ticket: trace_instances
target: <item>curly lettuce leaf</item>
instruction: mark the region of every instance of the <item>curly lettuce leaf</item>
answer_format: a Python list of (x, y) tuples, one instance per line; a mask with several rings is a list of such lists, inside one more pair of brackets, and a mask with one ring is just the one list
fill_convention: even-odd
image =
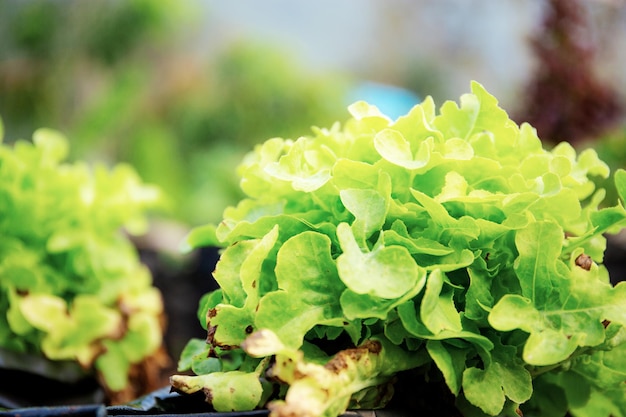
[(516, 242), (520, 254), (516, 262), (516, 271), (520, 281), (522, 294), (506, 294), (493, 308), (489, 316), (489, 322), (497, 330), (506, 331), (521, 329), (529, 333), (529, 337), (524, 346), (523, 357), (528, 364), (541, 366), (554, 364), (564, 361), (580, 347), (597, 346), (605, 340), (605, 329), (602, 323), (606, 320), (626, 326), (626, 317), (623, 307), (626, 303), (626, 287), (622, 284), (614, 288), (601, 280), (598, 269), (596, 268), (579, 277), (571, 270), (582, 267), (576, 265), (568, 266), (559, 257), (562, 250), (563, 232), (559, 226), (551, 222), (538, 222), (517, 233)]
[(371, 251), (364, 253), (358, 244), (348, 224), (342, 222), (337, 228), (337, 234), (343, 253), (337, 258), (337, 268), (340, 278), (349, 289), (358, 294), (367, 294), (388, 299), (399, 298), (415, 287), (419, 279), (419, 268), (406, 248), (399, 246), (386, 246), (382, 243), (378, 243)]
[(342, 327), (347, 324), (339, 303), (339, 299), (346, 286), (339, 279), (337, 269), (331, 255), (331, 241), (327, 236), (310, 230), (294, 236), (284, 243), (278, 253), (275, 271), (278, 285), (278, 290), (266, 295), (259, 303), (255, 319), (255, 329), (268, 329), (274, 331), (287, 346), (294, 348), (302, 345), (306, 333), (318, 324)]
[(175, 375), (171, 377), (171, 383), (174, 389), (183, 393), (192, 394), (199, 391), (203, 391), (216, 411), (223, 412), (231, 412), (251, 410), (255, 409), (263, 399), (263, 386), (257, 374), (249, 372), (239, 371), (218, 372), (220, 371), (197, 376), (179, 375)]

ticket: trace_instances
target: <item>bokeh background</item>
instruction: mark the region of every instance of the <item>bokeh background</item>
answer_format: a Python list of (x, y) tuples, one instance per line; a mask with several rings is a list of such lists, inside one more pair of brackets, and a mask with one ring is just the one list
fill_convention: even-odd
[[(311, 126), (327, 127), (348, 117), (347, 104), (364, 98), (395, 118), (430, 94), (438, 104), (469, 91), (470, 80), (482, 82), (516, 121), (534, 124), (547, 148), (564, 139), (578, 148), (594, 147), (613, 170), (626, 166), (626, 2), (618, 0), (341, 0), (294, 1), (109, 0), (0, 0), (0, 114), (5, 128), (4, 142), (30, 138), (36, 127), (56, 128), (70, 139), (71, 159), (106, 163), (129, 162), (146, 181), (159, 185), (169, 198), (169, 210), (155, 214), (151, 232), (136, 243), (165, 297), (169, 323), (167, 344), (175, 358), (190, 336), (203, 336), (195, 314), (198, 298), (213, 286), (210, 276), (217, 254), (211, 248), (184, 255), (178, 251), (181, 240), (192, 227), (220, 220), (222, 210), (240, 199), (235, 166), (254, 145), (271, 137), (296, 137), (308, 134)], [(625, 238), (613, 236), (607, 258), (619, 280), (623, 273), (618, 267)], [(609, 186), (609, 201), (616, 196)]]

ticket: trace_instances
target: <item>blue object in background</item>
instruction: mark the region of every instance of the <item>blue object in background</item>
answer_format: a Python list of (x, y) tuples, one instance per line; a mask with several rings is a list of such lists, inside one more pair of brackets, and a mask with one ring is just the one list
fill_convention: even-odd
[(407, 114), (412, 107), (420, 103), (421, 99), (414, 93), (406, 89), (390, 85), (379, 83), (366, 81), (359, 84), (347, 93), (347, 100), (349, 104), (362, 100), (379, 108), (382, 113), (394, 120), (403, 115)]

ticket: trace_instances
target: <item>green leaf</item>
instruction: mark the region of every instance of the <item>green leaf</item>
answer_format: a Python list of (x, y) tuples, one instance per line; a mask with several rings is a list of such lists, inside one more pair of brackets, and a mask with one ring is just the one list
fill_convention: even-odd
[(572, 371), (580, 375), (588, 380), (596, 387), (602, 390), (610, 390), (619, 387), (626, 379), (626, 360), (625, 356), (626, 350), (626, 343), (623, 343), (610, 350), (599, 350), (587, 356), (575, 358), (572, 365)]
[(102, 375), (108, 387), (114, 391), (119, 391), (127, 387), (130, 364), (120, 346), (108, 340), (103, 343), (106, 348), (106, 352), (96, 358), (95, 367)]
[(423, 237), (413, 238), (409, 237), (405, 229), (406, 236), (401, 235), (394, 230), (384, 230), (384, 242), (389, 245), (400, 245), (406, 247), (411, 254), (420, 254), (438, 256), (443, 256), (451, 254), (455, 252), (455, 250), (449, 247), (444, 245), (437, 241)]
[(350, 321), (359, 318), (369, 318), (373, 317), (381, 319), (386, 319), (388, 315), (394, 308), (418, 295), (424, 287), (427, 275), (424, 269), (418, 268), (419, 274), (418, 281), (411, 290), (401, 297), (394, 299), (383, 298), (368, 294), (359, 294), (347, 288), (341, 295), (340, 302), (344, 314)]
[(462, 378), (465, 367), (466, 359), (469, 353), (467, 349), (458, 348), (451, 345), (447, 345), (437, 340), (429, 340), (426, 345), (427, 351), (443, 375), (446, 383), (451, 392), (457, 397), (461, 389)]
[(437, 202), (426, 194), (414, 189), (410, 190), (415, 199), (426, 209), (434, 223), (441, 227), (448, 229), (457, 225), (457, 220), (450, 215), (443, 205)]
[(154, 354), (162, 343), (162, 338), (160, 330), (161, 324), (158, 318), (152, 314), (144, 312), (140, 312), (132, 315), (128, 321), (128, 329), (124, 337), (120, 340), (120, 344), (127, 358), (130, 362), (135, 364), (140, 362), (144, 358)]
[(424, 167), (429, 163), (431, 151), (433, 147), (432, 139), (422, 141), (414, 152), (411, 148), (411, 144), (403, 137), (402, 133), (392, 129), (384, 129), (375, 136), (374, 141), (375, 148), (384, 159), (394, 164), (410, 170), (418, 170)]
[(367, 239), (375, 232), (381, 229), (385, 222), (390, 203), (391, 181), (388, 175), (382, 173), (379, 178), (380, 185), (377, 188), (381, 190), (346, 189), (339, 192), (342, 204), (354, 215), (355, 219), (353, 225), (353, 229), (360, 229), (364, 232), (362, 238)]
[(34, 329), (34, 327), (24, 315), (21, 307), (22, 297), (12, 288), (10, 288), (7, 294), (8, 295), (9, 307), (6, 314), (6, 319), (11, 331), (18, 336), (26, 335)]
[(550, 381), (562, 389), (570, 409), (576, 409), (584, 406), (589, 403), (592, 391), (592, 386), (586, 378), (570, 370), (567, 370), (550, 376)]
[(172, 386), (179, 391), (190, 394), (203, 390), (207, 393), (207, 398), (211, 398), (210, 402), (217, 412), (230, 412), (251, 410), (255, 409), (262, 399), (263, 389), (262, 385), (257, 374), (238, 371), (231, 371), (229, 372), (214, 372), (206, 375), (194, 376), (175, 375), (171, 377)]
[(212, 246), (216, 247), (220, 246), (216, 233), (216, 227), (211, 224), (200, 226), (193, 229), (185, 238), (181, 245), (181, 252), (185, 253), (190, 252), (193, 248)]
[(267, 329), (271, 330), (277, 334), (285, 345), (292, 348), (302, 345), (306, 333), (318, 324), (322, 324), (334, 326), (343, 326), (346, 322), (342, 315), (339, 307), (335, 305), (337, 298), (332, 299), (326, 307), (307, 303), (303, 299), (295, 297), (290, 292), (278, 291), (267, 295), (262, 299), (255, 320), (256, 328)]
[(195, 338), (191, 338), (187, 343), (183, 349), (180, 356), (177, 366), (177, 372), (183, 372), (191, 369), (194, 361), (198, 356), (203, 355), (207, 358), (210, 345), (204, 340)]
[(382, 127), (387, 126), (391, 120), (379, 110), (379, 108), (362, 100), (360, 100), (348, 106), (348, 110), (355, 120), (363, 123), (365, 128), (379, 128), (375, 130), (378, 130)]
[(221, 289), (217, 289), (203, 295), (200, 300), (198, 304), (197, 316), (203, 329), (207, 330), (208, 315), (211, 309), (213, 309), (224, 300), (223, 294)]
[(493, 361), (491, 364), (499, 374), (501, 386), (506, 397), (515, 403), (520, 404), (524, 403), (530, 399), (533, 393), (532, 377), (523, 360), (518, 355), (516, 346), (508, 345), (504, 345), (501, 340), (494, 340)]
[(432, 124), (436, 114), (436, 110), (434, 100), (428, 95), (420, 104), (413, 107), (409, 110), (408, 114), (402, 116), (398, 118), (391, 128), (403, 134), (407, 140), (413, 145), (421, 142), (429, 137), (433, 137), (437, 143), (442, 142), (444, 138), (441, 132), (436, 129)]
[(460, 332), (462, 329), (461, 318), (457, 310), (453, 300), (453, 288), (449, 286), (444, 274), (439, 270), (434, 270), (428, 275), (424, 297), (421, 303), (420, 314), (421, 319), (430, 332), (436, 335), (445, 330), (453, 332)]
[[(40, 294), (32, 294), (22, 298), (18, 304), (23, 317), (31, 326), (45, 332), (41, 346), (42, 351), (49, 358), (59, 360), (65, 359), (76, 360), (81, 364), (89, 366), (98, 354), (98, 348), (94, 342), (103, 338), (105, 342), (119, 337), (122, 326), (122, 318), (120, 313), (101, 304), (96, 297), (85, 295), (77, 296), (69, 310), (65, 301), (58, 297)], [(155, 335), (159, 337), (160, 331)]]
[(575, 338), (558, 328), (551, 327), (543, 318), (540, 311), (535, 308), (530, 300), (518, 295), (505, 295), (494, 307), (489, 315), (489, 322), (496, 330), (509, 331), (516, 329), (521, 329), (531, 334), (524, 345), (523, 358), (527, 363), (535, 365), (551, 365), (565, 360), (577, 349), (579, 341)]
[(488, 415), (497, 416), (502, 410), (505, 403), (505, 396), (502, 390), (500, 379), (495, 365), (484, 370), (472, 367), (466, 369), (463, 373), (463, 392), (468, 401), (482, 410)]
[(316, 190), (323, 186), (331, 177), (330, 168), (335, 160), (335, 156), (331, 150), (325, 146), (313, 147), (308, 146), (310, 139), (302, 137), (295, 141), (287, 153), (281, 156), (278, 161), (268, 164), (264, 171), (269, 175), (280, 180), (290, 182), (294, 190), (307, 192), (311, 192)]
[(361, 161), (342, 158), (337, 160), (333, 167), (333, 182), (340, 190), (349, 189), (376, 189), (379, 183), (380, 171), (374, 165)]
[(287, 347), (300, 347), (306, 332), (317, 324), (342, 325), (344, 321), (339, 301), (340, 296), (346, 287), (339, 278), (336, 267), (330, 252), (331, 240), (325, 235), (311, 231), (296, 235), (284, 243), (278, 252), (275, 271), (279, 290), (265, 295), (260, 301), (255, 316), (255, 328), (273, 330)]
[(593, 390), (590, 395), (588, 402), (583, 407), (572, 407), (572, 414), (577, 417), (622, 417), (626, 416), (626, 391), (623, 389), (615, 389), (608, 391)]
[(43, 151), (43, 158), (46, 163), (55, 164), (65, 159), (69, 152), (69, 145), (66, 138), (61, 133), (51, 129), (39, 128), (33, 134), (33, 141), (35, 145)]
[(409, 301), (398, 306), (397, 311), (403, 327), (409, 334), (417, 338), (425, 340), (436, 340), (459, 339), (465, 340), (475, 346), (479, 352), (483, 353), (487, 357), (493, 348), (493, 343), (486, 337), (471, 329), (458, 331), (443, 330), (436, 334), (431, 333), (427, 327), (420, 320), (416, 306), (415, 301)]
[(279, 226), (275, 225), (262, 239), (248, 240), (227, 248), (221, 256), (215, 271), (214, 276), (220, 287), (226, 301), (237, 307), (244, 307), (245, 303), (249, 307), (255, 307), (258, 302), (259, 293), (264, 284), (261, 280), (272, 279), (264, 275), (263, 265), (274, 246), (278, 237)]
[(486, 91), (483, 86), (476, 82), (472, 82), (472, 93), (461, 96), (459, 108), (455, 103), (449, 101), (442, 105), (439, 116), (435, 117), (434, 124), (446, 137), (468, 139), (474, 134), (485, 131), (490, 132), (500, 141), (500, 146), (511, 145), (513, 140), (517, 137), (516, 133), (517, 127), (509, 118), (505, 111), (498, 107), (498, 101)]
[(520, 280), (522, 295), (529, 299), (540, 308), (548, 308), (560, 302), (558, 290), (567, 284), (567, 277), (563, 275), (563, 270), (559, 268), (561, 264), (559, 258), (564, 237), (563, 231), (557, 224), (550, 222), (538, 222), (530, 225), (516, 234), (516, 246), (520, 254), (515, 267), (516, 272)]
[(531, 377), (523, 362), (517, 356), (517, 349), (513, 346), (505, 346), (497, 339), (494, 344), (493, 361), (486, 365), (484, 369), (469, 367), (463, 371), (462, 380), (463, 393), (466, 399), (472, 404), (490, 415), (498, 415), (503, 410), (506, 399), (516, 404), (520, 404), (529, 400), (533, 392)]
[(358, 245), (350, 228), (345, 222), (337, 226), (337, 236), (340, 242), (343, 252), (337, 259), (337, 268), (339, 276), (346, 286), (358, 294), (368, 294), (383, 298), (392, 299), (401, 297), (415, 287), (419, 278), (419, 271), (417, 265), (406, 248), (399, 246), (389, 246), (379, 245), (370, 252), (364, 253)]
[(488, 313), (488, 309), (494, 305), (494, 296), (492, 295), (491, 278), (486, 270), (481, 268), (471, 267), (468, 270), (470, 281), (466, 295), (465, 313), (465, 317), (480, 323), (486, 320)]
[(591, 213), (590, 216), (592, 223), (595, 227), (593, 234), (597, 236), (603, 233), (610, 232), (623, 227), (626, 225), (626, 211), (623, 206), (619, 205), (619, 206), (605, 208)]

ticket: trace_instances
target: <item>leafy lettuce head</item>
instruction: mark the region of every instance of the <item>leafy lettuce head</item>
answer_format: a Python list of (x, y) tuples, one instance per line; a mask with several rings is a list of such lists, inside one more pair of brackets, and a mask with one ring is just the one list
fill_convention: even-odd
[[(214, 407), (231, 410), (263, 406), (268, 399), (272, 415), (337, 415), (349, 407), (381, 407), (389, 396), (376, 395), (397, 371), (422, 368), (432, 381), (441, 380), (456, 399), (456, 405), (465, 415), (509, 415), (521, 410), (543, 410), (545, 399), (559, 391), (556, 410), (590, 412), (606, 398), (624, 411), (625, 386), (617, 375), (602, 373), (608, 356), (620, 373), (626, 371), (626, 360), (611, 352), (624, 351), (626, 284), (611, 286), (603, 260), (606, 232), (615, 232), (626, 225), (626, 212), (622, 206), (600, 209), (605, 192), (595, 187), (594, 177), (608, 177), (609, 170), (592, 149), (578, 153), (566, 142), (546, 151), (532, 126), (515, 124), (480, 84), (473, 82), (472, 93), (461, 96), (460, 103), (446, 102), (437, 113), (430, 97), (397, 120), (391, 120), (369, 104), (359, 101), (348, 108), (352, 116), (347, 122), (295, 139), (272, 138), (257, 146), (240, 165), (241, 187), (248, 197), (226, 210), (221, 224), (196, 228), (188, 237), (189, 246), (217, 245), (224, 248), (214, 276), (221, 289), (204, 297), (198, 315), (208, 331), (208, 344), (192, 340), (181, 357), (180, 371), (191, 368), (198, 376), (172, 376), (174, 388), (188, 393), (203, 389)], [(258, 395), (245, 401), (220, 403), (219, 386)], [(615, 178), (622, 200), (626, 195), (626, 171), (617, 171)], [(234, 376), (243, 372), (257, 382), (237, 385)], [(286, 392), (267, 390), (268, 381), (288, 387)], [(347, 367), (332, 365), (355, 349), (362, 353), (348, 355)], [(269, 357), (274, 357), (276, 365), (266, 365)]]
[[(48, 129), (38, 129), (33, 136), (33, 142), (19, 141), (12, 146), (0, 145), (0, 349), (60, 361), (73, 361), (92, 374), (97, 374), (111, 400), (130, 387), (129, 378), (130, 368), (157, 352), (161, 346), (163, 305), (160, 292), (153, 286), (148, 269), (140, 263), (135, 247), (122, 229), (132, 233), (141, 233), (147, 226), (146, 211), (159, 205), (160, 191), (142, 182), (130, 166), (119, 164), (111, 170), (99, 165), (92, 170), (84, 163), (68, 163), (64, 161), (69, 151), (68, 140), (59, 133)], [(51, 375), (62, 380), (62, 375)]]

